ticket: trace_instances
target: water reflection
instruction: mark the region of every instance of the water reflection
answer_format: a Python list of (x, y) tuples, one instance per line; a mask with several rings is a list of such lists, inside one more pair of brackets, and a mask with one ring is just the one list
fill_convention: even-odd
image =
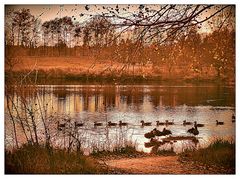
[[(137, 142), (140, 150), (149, 151), (150, 149), (144, 147), (144, 142), (148, 141), (143, 135), (156, 127), (156, 121), (174, 121), (175, 125), (167, 126), (175, 136), (181, 135), (187, 135), (186, 132), (190, 127), (182, 125), (184, 120), (193, 122), (196, 121), (206, 124), (204, 128), (199, 128), (199, 140), (201, 145), (206, 145), (215, 137), (235, 138), (235, 125), (231, 122), (231, 118), (235, 105), (235, 90), (233, 87), (221, 86), (169, 86), (143, 85), (76, 85), (72, 86), (56, 85), (40, 85), (37, 89), (39, 99), (34, 95), (26, 95), (25, 97), (27, 102), (32, 103), (33, 108), (37, 109), (39, 104), (44, 106), (48, 116), (55, 116), (54, 120), (59, 120), (70, 117), (73, 125), (75, 121), (83, 122), (84, 126), (79, 129), (79, 133), (83, 147), (87, 150), (94, 147), (98, 147), (107, 142), (109, 147), (117, 145), (126, 139), (130, 139)], [(108, 121), (117, 122), (121, 121), (130, 123), (127, 127), (122, 128), (116, 127), (106, 127)], [(67, 135), (59, 132), (56, 138), (56, 145), (65, 146)], [(16, 94), (13, 99), (17, 105), (21, 113), (24, 113), (24, 105)], [(167, 146), (174, 146), (175, 150), (180, 151), (187, 144), (180, 141)], [(146, 126), (141, 129), (141, 120), (152, 122), (152, 126)], [(94, 128), (93, 121), (103, 122), (104, 126), (100, 127)], [(216, 126), (215, 119), (226, 122), (224, 126)], [(6, 127), (7, 136), (11, 136), (11, 130)], [(157, 126), (157, 130), (162, 130), (164, 126)], [(55, 121), (53, 121), (53, 129), (56, 128)], [(6, 120), (6, 125), (10, 125)], [(40, 115), (35, 117), (40, 118)]]
[(106, 110), (107, 108), (116, 107), (122, 109), (127, 106), (132, 105), (137, 109), (141, 109), (144, 103), (144, 109), (165, 106), (169, 106), (173, 107), (185, 104), (188, 106), (197, 106), (201, 105), (220, 106), (234, 106), (234, 88), (228, 87), (210, 86), (196, 87), (180, 86), (176, 87), (154, 86), (80, 86), (39, 86), (40, 90), (45, 97), (46, 95), (46, 91), (50, 92), (50, 95), (46, 98), (51, 98), (51, 100), (57, 100), (58, 106), (62, 104), (66, 107), (69, 101), (71, 101), (69, 105), (71, 105), (71, 113), (75, 112), (79, 112), (79, 110), (89, 110), (93, 112), (97, 111)]

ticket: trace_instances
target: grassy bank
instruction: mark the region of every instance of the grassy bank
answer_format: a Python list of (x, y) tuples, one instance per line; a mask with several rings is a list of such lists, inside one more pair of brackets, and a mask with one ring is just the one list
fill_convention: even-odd
[[(146, 154), (146, 153), (137, 151), (135, 146), (131, 145), (116, 148), (111, 151), (101, 150), (94, 150), (90, 156), (85, 156), (81, 153), (73, 152), (68, 152), (65, 150), (59, 149), (45, 148), (44, 146), (28, 145), (24, 145), (19, 149), (9, 152), (5, 152), (5, 173), (8, 174), (74, 174), (106, 174), (117, 173), (119, 172), (107, 167), (102, 161), (112, 159), (130, 158), (162, 156), (168, 156), (177, 155), (172, 151), (160, 151), (155, 154)], [(180, 154), (179, 155), (179, 161), (187, 161), (187, 165), (190, 161), (195, 163), (196, 167), (204, 165), (217, 171), (214, 173), (235, 173), (235, 143), (222, 140), (216, 140), (206, 148), (195, 150), (188, 150)]]
[(104, 150), (94, 149), (89, 156), (84, 156), (81, 151), (80, 153), (74, 152), (67, 152), (67, 150), (60, 149), (46, 148), (45, 146), (33, 145), (24, 145), (20, 148), (13, 151), (5, 151), (5, 173), (8, 174), (107, 174), (116, 173), (116, 171), (108, 168), (102, 161), (104, 160), (120, 158), (124, 157), (129, 158), (145, 156), (147, 155), (146, 153), (137, 151), (136, 146), (130, 143), (125, 146), (117, 146), (112, 151)]
[(94, 174), (107, 173), (106, 169), (101, 165), (97, 161), (91, 157), (82, 155), (75, 152), (68, 153), (67, 151), (59, 149), (51, 149), (53, 148), (48, 149), (43, 146), (29, 145), (25, 145), (21, 147), (21, 148), (11, 152), (5, 152), (5, 173), (8, 174), (62, 174), (60, 173), (67, 174)]
[(206, 148), (195, 150), (188, 150), (180, 154), (180, 159), (185, 160), (193, 161), (202, 164), (209, 166), (223, 167), (223, 168), (231, 170), (233, 173), (235, 170), (235, 143), (219, 139), (217, 139)]
[(171, 72), (167, 70), (169, 66), (156, 64), (147, 64), (143, 66), (139, 64), (134, 65), (111, 61), (106, 59), (100, 61), (92, 57), (87, 56), (75, 57), (32, 57), (28, 56), (26, 57), (16, 57), (13, 61), (15, 65), (7, 65), (11, 62), (5, 64), (5, 72), (6, 80), (11, 75), (18, 77), (20, 77), (24, 74), (28, 74), (29, 78), (36, 79), (36, 70), (37, 72), (38, 80), (45, 84), (48, 81), (55, 81), (55, 80), (67, 82), (90, 82), (129, 83), (164, 82), (171, 82), (175, 83), (175, 81), (193, 83), (211, 82), (222, 83), (234, 83), (234, 74), (228, 75), (217, 76), (215, 69), (206, 69), (201, 73), (197, 73), (187, 67), (185, 69), (181, 66), (174, 66), (174, 68)]
[[(86, 84), (139, 84), (165, 84), (169, 85), (176, 84), (180, 85), (189, 84), (199, 85), (208, 84), (219, 84), (234, 85), (234, 82), (222, 79), (214, 78), (169, 78), (164, 78), (160, 75), (150, 76), (135, 75), (123, 74), (120, 76), (116, 74), (106, 74), (104, 75), (96, 74), (78, 73), (80, 74), (72, 73), (68, 72), (68, 73), (61, 70), (56, 71), (54, 70), (47, 71), (39, 70), (37, 74), (37, 84), (44, 84), (48, 85), (49, 84), (53, 85), (62, 84), (77, 84), (81, 83)], [(37, 73), (33, 72), (29, 74), (28, 71), (21, 71), (11, 72), (5, 71), (5, 79), (7, 84), (12, 79), (17, 79), (21, 80), (22, 76), (27, 75), (28, 73), (28, 81), (35, 81)]]
[(115, 147), (112, 151), (106, 150), (92, 150), (94, 151), (90, 154), (95, 158), (102, 158), (106, 159), (111, 158), (109, 159), (116, 158), (122, 158), (124, 157), (129, 158), (133, 158), (137, 157), (146, 156), (147, 154), (141, 151), (139, 151), (137, 150), (135, 145), (131, 143), (123, 147), (122, 146), (118, 147)]

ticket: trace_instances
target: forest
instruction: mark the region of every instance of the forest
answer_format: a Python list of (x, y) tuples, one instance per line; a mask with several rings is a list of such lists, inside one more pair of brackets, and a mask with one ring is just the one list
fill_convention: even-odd
[[(94, 5), (86, 5), (84, 10), (90, 14), (79, 13), (80, 17), (86, 17), (80, 22), (73, 16), (56, 17), (54, 19), (42, 22), (41, 15), (37, 16), (32, 15), (29, 9), (24, 9), (15, 10), (10, 8), (6, 8), (5, 34), (6, 66), (6, 70), (13, 68), (14, 64), (19, 63), (19, 59), (34, 58), (39, 57), (40, 61), (42, 57), (49, 58), (49, 64), (58, 59), (66, 59), (73, 58), (88, 64), (88, 71), (77, 70), (77, 75), (89, 75), (93, 74), (99, 76), (123, 77), (124, 75), (141, 77), (142, 79), (154, 77), (162, 79), (201, 79), (206, 80), (211, 79), (224, 80), (230, 82), (234, 82), (235, 70), (234, 66), (235, 62), (235, 35), (234, 6), (210, 6), (192, 5), (183, 6), (171, 5), (161, 6), (160, 11), (149, 5), (141, 5), (137, 6), (135, 11), (129, 12), (130, 5), (113, 5), (108, 7), (103, 5), (95, 5), (99, 9), (107, 11), (107, 13), (97, 14), (93, 12), (89, 12)], [(199, 20), (199, 17), (204, 10), (213, 12), (208, 17)], [(99, 69), (95, 68), (101, 63), (105, 64), (104, 68)], [(200, 32), (206, 27), (211, 28), (206, 32)], [(119, 15), (128, 10), (128, 15)], [(61, 13), (61, 8), (65, 7), (60, 7), (59, 13)], [(153, 24), (147, 22), (154, 22), (157, 24)], [(211, 8), (216, 8), (214, 12)], [(60, 57), (53, 59), (50, 57)], [(63, 70), (63, 74), (68, 72)]]

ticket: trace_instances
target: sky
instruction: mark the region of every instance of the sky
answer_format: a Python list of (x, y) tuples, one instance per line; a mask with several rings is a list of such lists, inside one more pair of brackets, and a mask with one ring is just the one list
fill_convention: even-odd
[[(7, 8), (20, 9), (25, 8), (30, 9), (31, 13), (35, 16), (38, 17), (40, 14), (41, 16), (42, 21), (45, 21), (53, 19), (57, 17), (72, 16), (73, 16), (77, 19), (76, 20), (81, 22), (82, 21), (86, 20), (86, 16), (80, 17), (79, 13), (83, 13), (88, 15), (93, 14), (99, 14), (103, 12), (102, 6), (114, 7), (117, 5), (90, 5), (90, 7), (89, 11), (86, 11), (85, 9), (85, 5), (83, 4), (69, 5), (71, 4), (65, 5), (60, 5), (53, 4), (55, 5), (51, 5), (47, 4), (49, 5), (12, 5), (7, 7)], [(134, 10), (138, 8), (139, 5), (131, 5), (130, 10)], [(121, 7), (125, 7), (127, 5), (118, 5)]]
[[(72, 19), (79, 22), (83, 22), (89, 18), (91, 14), (100, 14), (103, 12), (107, 12), (101, 7), (106, 6), (115, 8), (116, 7), (115, 3), (114, 5), (102, 5), (104, 4), (98, 5), (89, 5), (90, 9), (87, 11), (84, 4), (72, 4), (62, 5), (52, 4), (54, 5), (49, 4), (43, 5), (45, 4), (33, 5), (27, 5), (23, 4), (25, 5), (6, 5), (6, 9), (11, 8), (15, 10), (18, 10), (24, 8), (30, 9), (30, 11), (35, 17), (39, 17), (43, 23), (45, 21), (51, 20), (57, 17), (59, 18), (61, 17), (68, 16), (72, 17)], [(202, 27), (199, 30), (200, 33), (207, 33), (211, 32), (211, 29), (207, 23), (204, 23)], [(139, 5), (131, 5), (133, 4), (129, 5), (129, 11), (133, 11), (138, 9)], [(209, 14), (214, 12), (214, 8), (209, 11), (204, 13), (200, 18), (204, 18), (209, 15)], [(151, 8), (158, 9), (160, 5), (161, 4), (158, 4), (154, 5), (148, 5), (146, 6), (151, 6)], [(125, 7), (128, 5), (118, 5), (120, 9)], [(84, 16), (80, 16), (81, 12), (82, 13), (86, 14)]]

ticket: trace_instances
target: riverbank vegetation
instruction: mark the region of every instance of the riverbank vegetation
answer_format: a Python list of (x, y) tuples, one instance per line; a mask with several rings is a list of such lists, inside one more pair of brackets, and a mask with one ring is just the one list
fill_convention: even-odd
[(179, 155), (182, 160), (187, 160), (202, 164), (209, 166), (215, 166), (224, 168), (230, 170), (230, 173), (235, 173), (235, 155), (236, 149), (235, 142), (230, 142), (225, 140), (219, 139), (217, 139), (211, 143), (207, 148), (203, 148), (196, 150), (187, 150)]
[(104, 167), (99, 164), (96, 160), (90, 157), (82, 155), (82, 153), (74, 152), (67, 152), (66, 150), (60, 149), (47, 148), (47, 147), (39, 145), (23, 145), (23, 146), (10, 152), (11, 151), (5, 151), (5, 173), (8, 174), (52, 174), (56, 173), (61, 174), (95, 174), (106, 173)]
[[(30, 145), (28, 144), (21, 147), (12, 151), (5, 151), (5, 173), (8, 174), (18, 173), (19, 174), (52, 174), (56, 173), (73, 174), (104, 174), (112, 172), (111, 168), (108, 167), (105, 162), (106, 160), (111, 159), (145, 157), (152, 157), (161, 155), (165, 156), (169, 156), (176, 155), (174, 152), (166, 152), (166, 150), (160, 151), (156, 154), (148, 154), (141, 152), (137, 151), (134, 146), (129, 146), (117, 148), (111, 151), (94, 151), (90, 156), (86, 156), (81, 152), (69, 152), (65, 150), (61, 149), (48, 148), (40, 145)], [(223, 169), (231, 173), (235, 173), (235, 143), (222, 140), (217, 140), (212, 143), (206, 148), (202, 148), (195, 150), (189, 150), (182, 153), (178, 154), (180, 161), (184, 160), (190, 161), (194, 161), (197, 167), (200, 163), (212, 168), (215, 166), (216, 170)]]

